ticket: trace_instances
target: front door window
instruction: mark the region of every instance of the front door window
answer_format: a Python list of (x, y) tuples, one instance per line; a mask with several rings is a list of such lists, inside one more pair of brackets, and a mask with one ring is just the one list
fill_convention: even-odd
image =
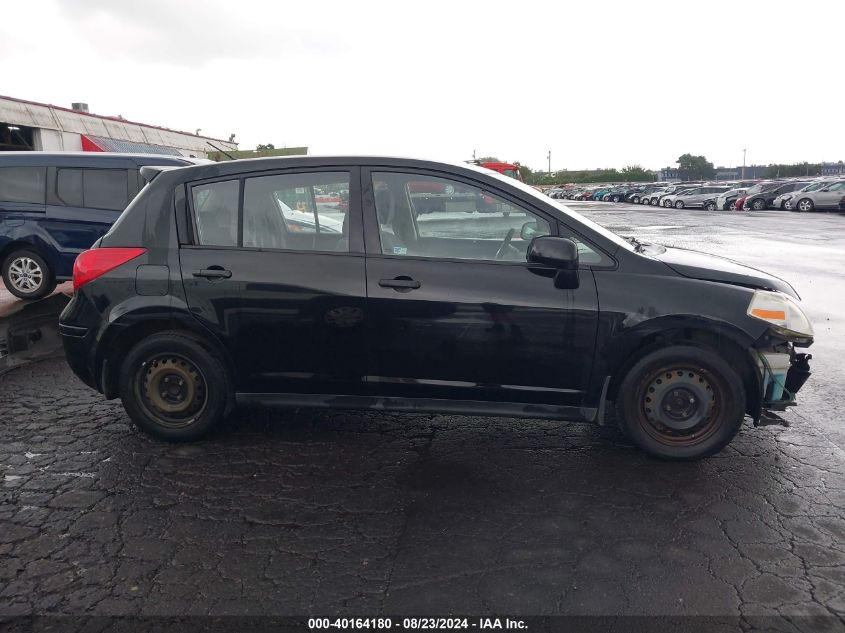
[(457, 181), (424, 175), (387, 172), (373, 173), (374, 197), (378, 219), (382, 253), (390, 255), (495, 261), (525, 262), (528, 245), (532, 238), (551, 234), (549, 222), (540, 216), (480, 188)]

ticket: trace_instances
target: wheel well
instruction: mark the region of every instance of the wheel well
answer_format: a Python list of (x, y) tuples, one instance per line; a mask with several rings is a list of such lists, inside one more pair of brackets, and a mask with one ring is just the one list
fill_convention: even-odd
[(97, 366), (101, 372), (105, 366), (103, 393), (108, 398), (114, 398), (118, 396), (118, 390), (120, 359), (125, 358), (133, 346), (146, 337), (163, 332), (176, 332), (193, 338), (206, 348), (218, 354), (223, 361), (230, 377), (234, 378), (233, 364), (232, 360), (224, 348), (210, 335), (202, 331), (178, 324), (168, 319), (154, 319), (141, 322), (132, 325), (122, 330), (112, 339), (106, 342), (103, 346), (106, 350)]
[(0, 249), (0, 265), (10, 253), (20, 248), (32, 251), (36, 253), (46, 261), (48, 261), (44, 254), (38, 246), (30, 242), (19, 240), (11, 242)]
[(746, 395), (746, 412), (756, 419), (759, 414), (762, 396), (756, 368), (748, 351), (729, 337), (705, 330), (687, 329), (677, 329), (654, 333), (643, 339), (635, 350), (631, 351), (612, 376), (607, 395), (608, 400), (615, 401), (621, 384), (630, 369), (642, 358), (652, 352), (670, 345), (689, 345), (707, 348), (719, 355), (738, 373), (743, 383)]

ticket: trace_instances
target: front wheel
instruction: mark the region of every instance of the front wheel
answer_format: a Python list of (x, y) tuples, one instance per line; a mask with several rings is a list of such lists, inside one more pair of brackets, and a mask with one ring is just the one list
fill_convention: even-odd
[(33, 300), (42, 298), (52, 293), (57, 284), (55, 277), (45, 260), (36, 252), (24, 249), (12, 251), (2, 262), (2, 275), (4, 283), (9, 292), (20, 299)]
[(675, 202), (674, 207), (679, 210), (684, 208), (684, 206), (685, 206), (683, 201), (678, 200), (678, 201)]
[(804, 198), (799, 201), (796, 206), (797, 210), (803, 212), (810, 212), (814, 210), (814, 205), (813, 201), (807, 198)]
[(640, 202), (640, 196), (636, 196), (636, 194), (631, 201), (635, 204), (639, 204)]
[(725, 447), (737, 433), (744, 417), (745, 393), (742, 380), (726, 361), (709, 349), (690, 346), (674, 346), (647, 354), (631, 368), (621, 384), (617, 401), (623, 429), (636, 445), (654, 457), (673, 460), (695, 460), (715, 454)]
[(751, 206), (753, 210), (759, 211), (765, 209), (765, 201), (764, 199), (760, 199), (758, 198), (753, 201)]
[(157, 438), (174, 441), (196, 440), (208, 432), (224, 417), (229, 402), (231, 390), (228, 373), (221, 358), (199, 339), (182, 332), (164, 332), (144, 338), (130, 350), (121, 367), (119, 383), (119, 390), (124, 407), (132, 420), (140, 429)]
[(616, 195), (615, 195), (613, 196), (612, 197), (612, 202), (617, 203), (620, 201), (620, 196)]
[(712, 201), (710, 201), (705, 204), (704, 209), (707, 211), (715, 211), (717, 207), (716, 208), (716, 203)]

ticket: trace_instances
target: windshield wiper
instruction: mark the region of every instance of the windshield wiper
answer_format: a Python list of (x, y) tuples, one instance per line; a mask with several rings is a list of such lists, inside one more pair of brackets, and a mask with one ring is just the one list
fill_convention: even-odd
[(635, 252), (640, 253), (644, 252), (645, 249), (644, 244), (633, 237), (625, 237), (624, 239), (630, 243), (634, 246)]

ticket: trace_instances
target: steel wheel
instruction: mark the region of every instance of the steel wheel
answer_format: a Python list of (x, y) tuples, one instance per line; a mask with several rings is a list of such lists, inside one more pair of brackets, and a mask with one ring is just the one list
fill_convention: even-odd
[(696, 444), (706, 440), (716, 429), (716, 422), (721, 414), (721, 407), (723, 403), (719, 401), (706, 371), (690, 366), (662, 368), (650, 378), (640, 397), (640, 425), (651, 437), (662, 444), (673, 446)]
[(22, 255), (13, 259), (9, 265), (8, 274), (9, 281), (15, 289), (24, 294), (34, 294), (41, 288), (44, 281), (44, 272), (38, 262), (26, 255)]
[(136, 377), (136, 385), (142, 406), (147, 409), (147, 413), (161, 425), (168, 428), (183, 428), (192, 424), (205, 408), (208, 396), (205, 378), (197, 366), (183, 356), (175, 354), (162, 354), (153, 357), (141, 365)]

